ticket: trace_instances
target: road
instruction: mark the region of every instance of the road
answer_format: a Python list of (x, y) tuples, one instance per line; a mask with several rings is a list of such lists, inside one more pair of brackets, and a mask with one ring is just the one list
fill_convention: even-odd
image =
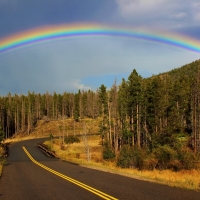
[[(7, 164), (4, 168), (3, 174), (0, 180), (0, 200), (45, 200), (60, 200), (64, 199), (75, 200), (87, 200), (106, 199), (139, 200), (200, 200), (200, 193), (194, 191), (175, 188), (150, 182), (135, 179), (87, 168), (82, 166), (62, 161), (58, 159), (49, 158), (42, 153), (36, 146), (37, 142), (41, 142), (43, 139), (35, 139), (33, 140), (21, 141), (10, 145), (10, 153), (7, 160)], [(30, 159), (24, 150), (23, 145), (32, 158)], [(108, 197), (105, 196), (107, 193)]]

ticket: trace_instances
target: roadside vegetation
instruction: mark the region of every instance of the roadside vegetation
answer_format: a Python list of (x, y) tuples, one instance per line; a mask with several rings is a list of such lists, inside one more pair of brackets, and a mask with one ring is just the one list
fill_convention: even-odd
[[(135, 166), (129, 167), (119, 167), (117, 163), (119, 162), (120, 156), (119, 154), (115, 157), (111, 159), (103, 159), (103, 148), (101, 144), (101, 136), (95, 136), (87, 135), (87, 144), (85, 143), (85, 139), (82, 135), (77, 137), (80, 142), (68, 143), (62, 144), (62, 140), (61, 138), (61, 142), (59, 138), (51, 140), (48, 140), (44, 143), (47, 144), (51, 150), (55, 151), (56, 155), (63, 160), (76, 163), (84, 166), (112, 173), (114, 173), (142, 180), (151, 181), (163, 184), (166, 184), (170, 186), (183, 188), (195, 190), (200, 190), (200, 169), (181, 170), (177, 171), (163, 168), (162, 170), (154, 168), (148, 169), (139, 169)], [(89, 148), (89, 152), (88, 150), (87, 145)], [(61, 144), (63, 145), (61, 149)]]

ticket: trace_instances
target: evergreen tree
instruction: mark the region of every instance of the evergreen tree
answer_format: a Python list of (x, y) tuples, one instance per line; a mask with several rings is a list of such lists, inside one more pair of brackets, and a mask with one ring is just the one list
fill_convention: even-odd
[(101, 110), (100, 109), (100, 114), (103, 116), (107, 114), (108, 112), (107, 99), (107, 95), (106, 86), (102, 84), (99, 88), (99, 99)]
[(141, 85), (142, 77), (139, 75), (138, 74), (135, 68), (128, 78), (128, 113), (130, 120), (130, 130), (131, 130), (133, 135), (132, 138), (132, 145), (135, 145), (136, 141), (139, 148), (140, 146), (140, 105), (142, 96), (141, 95)]
[(75, 94), (74, 99), (74, 117), (75, 121), (77, 121), (78, 123), (80, 116), (80, 89), (79, 92)]
[(109, 130), (108, 113), (108, 99), (107, 95), (106, 86), (104, 86), (103, 83), (100, 87), (98, 92), (99, 96), (100, 113), (100, 114), (102, 117), (102, 119), (99, 126), (100, 126), (100, 133), (102, 134), (102, 138), (105, 138), (107, 144), (108, 143), (109, 145)]

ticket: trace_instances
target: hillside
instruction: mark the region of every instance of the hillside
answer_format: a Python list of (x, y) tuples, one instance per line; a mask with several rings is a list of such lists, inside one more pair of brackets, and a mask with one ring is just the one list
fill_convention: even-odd
[(38, 120), (35, 126), (32, 130), (28, 136), (27, 131), (21, 132), (20, 131), (17, 133), (13, 135), (12, 139), (16, 139), (31, 138), (45, 137), (49, 137), (51, 133), (54, 137), (72, 135), (91, 134), (99, 134), (99, 125), (100, 119), (94, 119), (96, 120), (89, 119), (85, 119), (78, 122), (77, 122), (72, 119), (64, 119), (50, 120), (44, 119), (46, 120)]

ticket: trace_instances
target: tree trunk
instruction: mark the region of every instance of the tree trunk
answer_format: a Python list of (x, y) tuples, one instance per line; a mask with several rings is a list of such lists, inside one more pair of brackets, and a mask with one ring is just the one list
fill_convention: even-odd
[(135, 133), (134, 128), (134, 118), (133, 113), (133, 109), (132, 107), (131, 114), (131, 124), (132, 138), (132, 144), (134, 147), (135, 143), (135, 134), (134, 131)]
[(141, 147), (140, 134), (140, 126), (139, 113), (139, 105), (137, 102), (137, 144), (139, 149)]

